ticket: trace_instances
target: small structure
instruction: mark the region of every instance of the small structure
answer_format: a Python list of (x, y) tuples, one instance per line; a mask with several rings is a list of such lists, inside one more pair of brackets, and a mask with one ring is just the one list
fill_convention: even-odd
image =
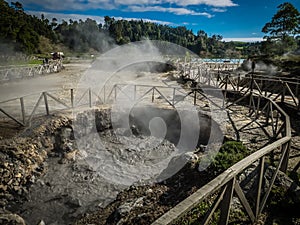
[(51, 52), (52, 58), (53, 60), (62, 59), (64, 58), (64, 53), (62, 52), (53, 52), (52, 54)]

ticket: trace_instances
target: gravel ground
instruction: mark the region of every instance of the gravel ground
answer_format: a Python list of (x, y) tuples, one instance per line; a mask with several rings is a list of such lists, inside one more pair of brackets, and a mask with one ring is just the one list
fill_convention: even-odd
[[(80, 161), (80, 154), (75, 161), (73, 155), (67, 162), (61, 161), (61, 157), (53, 145), (55, 133), (58, 128), (69, 126), (69, 117), (52, 116), (46, 120), (42, 117), (34, 120), (33, 127), (29, 129), (20, 128), (11, 123), (0, 123), (0, 139), (1, 153), (5, 152), (1, 157), (1, 172), (3, 172), (1, 186), (1, 202), (2, 210), (10, 210), (22, 216), (28, 224), (36, 224), (42, 219), (48, 224), (57, 225), (74, 223), (79, 225), (88, 224), (149, 224), (161, 215), (212, 179), (214, 175), (208, 171), (198, 172), (196, 160), (192, 159), (186, 166), (172, 177), (162, 182), (142, 185), (138, 184), (128, 186), (111, 184), (107, 182), (88, 165), (84, 164)], [(2, 84), (0, 89), (1, 97), (0, 101), (29, 94), (34, 90), (38, 92), (50, 89), (60, 89), (62, 94), (68, 94), (63, 91), (77, 84), (83, 73), (90, 67), (91, 61), (66, 64), (66, 69), (60, 73)], [(245, 142), (251, 150), (255, 150), (264, 144), (263, 134), (254, 126), (251, 132), (241, 133), (241, 140)], [(138, 157), (137, 149), (126, 150), (121, 148), (106, 132), (101, 135), (109, 136), (108, 141), (111, 151), (118, 149), (118, 156), (123, 155), (128, 157), (118, 159), (131, 163), (127, 160), (132, 157)], [(247, 109), (242, 107), (236, 107), (237, 113), (232, 116), (237, 126), (242, 126), (250, 120), (245, 117)], [(156, 84), (160, 81), (155, 73), (147, 73), (139, 74), (139, 81), (142, 83), (148, 80), (150, 84)], [(299, 132), (295, 132), (292, 144), (293, 149), (292, 156), (297, 156), (299, 140)], [(235, 138), (235, 132), (228, 120), (227, 124), (227, 138)], [(293, 157), (293, 165), (298, 165), (297, 157)], [(114, 79), (120, 78), (121, 74), (117, 74)], [(0, 215), (0, 221), (6, 213)]]

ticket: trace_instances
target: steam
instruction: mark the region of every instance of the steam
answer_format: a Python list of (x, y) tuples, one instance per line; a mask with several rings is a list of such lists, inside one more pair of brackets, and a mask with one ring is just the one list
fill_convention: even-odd
[(21, 52), (17, 51), (16, 50), (16, 46), (11, 43), (8, 43), (2, 42), (1, 38), (0, 40), (0, 58), (1, 62), (0, 65), (3, 64), (9, 64), (16, 61), (20, 61), (27, 60), (28, 58), (28, 56), (27, 56)]
[[(254, 72), (258, 72), (267, 74), (268, 75), (276, 75), (278, 72), (278, 67), (272, 64), (267, 64), (262, 61), (261, 60), (257, 61), (250, 59), (246, 59), (248, 60), (244, 60), (241, 67), (244, 72), (252, 72), (254, 69)], [(242, 70), (238, 70), (239, 74), (241, 71)]]
[[(223, 134), (220, 130), (211, 132), (211, 127), (202, 123), (196, 107), (192, 102), (184, 101), (176, 105), (174, 110), (177, 114), (177, 127), (169, 124), (175, 123), (175, 118), (171, 114), (161, 110), (149, 110), (149, 104), (151, 104), (151, 97), (143, 94), (149, 93), (149, 87), (136, 90), (136, 85), (150, 85), (150, 91), (156, 91), (151, 86), (162, 86), (163, 84), (157, 73), (152, 75), (151, 70), (154, 63), (166, 63), (168, 59), (164, 56), (170, 56), (183, 57), (187, 54), (194, 54), (184, 48), (177, 45), (166, 42), (144, 40), (146, 41), (136, 42), (116, 47), (105, 53), (95, 60), (92, 66), (84, 75), (79, 82), (78, 87), (92, 88), (93, 92), (109, 101), (112, 106), (111, 113), (112, 127), (114, 132), (118, 137), (118, 141), (124, 140), (124, 133), (134, 134), (134, 130), (130, 119), (133, 117), (147, 128), (148, 133), (157, 138), (152, 139), (150, 145), (159, 149), (159, 145), (164, 145), (164, 141), (176, 135), (177, 139), (175, 145), (176, 149), (167, 156), (161, 156), (158, 161), (153, 162), (149, 161), (149, 163), (137, 162), (133, 165), (129, 165), (124, 162), (117, 161), (112, 154), (104, 151), (98, 151), (87, 157), (87, 159), (99, 157), (91, 163), (96, 171), (111, 182), (129, 185), (135, 182), (145, 181), (152, 182), (157, 178), (160, 179), (163, 177), (156, 177), (164, 170), (164, 178), (170, 177), (183, 167), (187, 160), (182, 161), (169, 171), (166, 169), (172, 159), (188, 153), (193, 153), (199, 143), (199, 136), (206, 136), (207, 146), (217, 141), (222, 142)], [(93, 113), (90, 113), (86, 124), (74, 125), (75, 135), (77, 139), (85, 139), (82, 135), (76, 136), (76, 133), (82, 133), (81, 130), (86, 130), (86, 126), (91, 132), (95, 126), (95, 119)], [(224, 116), (218, 107), (218, 111), (211, 110), (211, 116), (214, 121), (214, 116), (220, 118)], [(173, 95), (173, 88), (168, 88), (160, 91), (165, 97)], [(93, 144), (105, 148), (105, 142), (99, 137)], [(117, 94), (111, 91), (114, 85), (118, 85)], [(143, 139), (137, 140), (138, 146), (145, 144)], [(140, 76), (141, 71), (148, 71), (144, 76)], [(218, 93), (205, 93), (209, 96), (214, 96)], [(106, 162), (105, 167), (110, 169), (103, 170), (104, 166), (99, 164)], [(220, 90), (220, 98), (224, 97)], [(79, 148), (85, 149), (85, 146), (78, 146)], [(85, 143), (85, 141), (79, 141), (79, 143)], [(218, 147), (214, 154), (220, 149)]]
[(114, 40), (107, 32), (100, 30), (94, 28), (98, 25), (95, 22), (90, 19), (87, 19), (84, 23), (83, 25), (77, 25), (76, 29), (70, 38), (72, 45), (73, 46), (69, 46), (76, 51), (86, 52), (92, 50), (87, 48), (89, 47), (87, 46), (91, 46), (94, 50), (99, 52), (102, 53), (107, 51), (117, 46)]

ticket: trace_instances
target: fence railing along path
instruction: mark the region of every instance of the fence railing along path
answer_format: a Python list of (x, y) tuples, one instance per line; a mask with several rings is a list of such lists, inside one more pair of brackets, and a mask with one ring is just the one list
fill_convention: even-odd
[[(291, 135), (291, 130), (289, 117), (278, 105), (274, 100), (291, 97), (291, 93), (283, 95), (283, 91), (276, 94), (280, 96), (272, 99), (273, 95), (268, 95), (269, 91), (264, 92), (261, 89), (257, 80), (253, 76), (249, 78), (246, 76), (244, 81), (238, 81), (240, 85), (236, 85), (237, 80), (228, 76), (217, 75), (217, 78), (214, 75), (204, 76), (198, 73), (197, 78), (199, 83), (203, 83), (206, 78), (206, 84), (209, 83), (205, 92), (204, 87), (195, 87), (188, 90), (178, 87), (155, 86), (143, 85), (127, 85), (117, 84), (102, 91), (89, 89), (77, 90), (72, 89), (61, 91), (62, 90), (52, 92), (48, 91), (36, 95), (35, 100), (30, 100), (31, 109), (29, 111), (25, 99), (33, 96), (26, 96), (0, 103), (0, 111), (9, 118), (22, 125), (28, 125), (36, 114), (40, 114), (41, 110), (48, 115), (55, 111), (67, 110), (75, 107), (84, 106), (92, 107), (96, 104), (109, 104), (113, 102), (118, 98), (125, 98), (137, 101), (157, 102), (161, 104), (165, 103), (174, 108), (183, 101), (189, 99), (196, 105), (202, 104), (204, 99), (210, 103), (224, 109), (231, 110), (240, 102), (244, 100), (248, 102), (250, 122), (239, 128), (239, 132), (255, 123), (261, 129), (269, 141), (263, 147), (231, 167), (159, 218), (152, 224), (170, 224), (175, 223), (192, 209), (210, 196), (215, 195), (214, 200), (207, 212), (202, 218), (202, 224), (207, 224), (218, 209), (220, 211), (219, 224), (227, 224), (229, 219), (231, 203), (234, 196), (237, 196), (245, 211), (252, 222), (256, 221), (263, 210), (265, 206), (275, 180), (279, 171), (286, 172), (288, 164)], [(239, 179), (241, 173), (251, 166), (257, 167), (258, 175), (254, 177), (257, 181), (255, 202), (248, 200)], [(225, 100), (228, 92), (233, 90), (241, 93), (241, 96), (233, 102), (227, 103), (206, 94), (208, 89), (218, 87), (223, 88)], [(281, 155), (274, 170), (269, 185), (265, 191), (264, 185), (265, 181), (266, 165), (265, 161), (270, 154), (275, 152)], [(12, 105), (13, 102), (20, 107), (19, 118), (15, 115), (3, 109), (2, 104)], [(124, 87), (132, 89), (129, 92)], [(295, 102), (299, 104), (299, 100), (295, 99)]]
[(236, 73), (231, 73), (231, 70), (213, 70), (209, 68), (206, 64), (200, 63), (182, 63), (177, 66), (181, 70), (178, 75), (192, 80), (202, 85), (207, 85), (212, 86), (223, 89), (225, 93), (230, 92), (238, 92), (246, 96), (245, 93), (250, 92), (255, 92), (266, 97), (270, 98), (275, 102), (279, 101), (282, 103), (287, 104), (294, 107), (300, 113), (300, 79), (298, 78), (282, 77), (270, 75), (262, 75), (251, 72), (245, 75), (243, 75)]
[(38, 75), (53, 73), (58, 72), (63, 69), (63, 67), (62, 60), (49, 60), (49, 62), (45, 64), (35, 65), (30, 66), (28, 65), (12, 66), (0, 67), (0, 81), (6, 81), (18, 79), (29, 78)]

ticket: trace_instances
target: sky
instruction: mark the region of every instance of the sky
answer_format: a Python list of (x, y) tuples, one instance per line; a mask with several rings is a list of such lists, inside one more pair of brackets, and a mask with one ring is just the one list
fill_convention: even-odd
[[(185, 26), (196, 34), (198, 30), (203, 30), (210, 36), (217, 34), (223, 36), (225, 41), (235, 40), (244, 41), (260, 41), (265, 34), (260, 31), (266, 23), (271, 21), (272, 17), (277, 11), (277, 6), (286, 1), (278, 0), (42, 0), (18, 0), (22, 4), (25, 11), (30, 14), (37, 15), (38, 17), (42, 14), (51, 21), (55, 17), (59, 22), (63, 19), (69, 22), (69, 19), (76, 20), (90, 18), (95, 20), (99, 23), (103, 23), (104, 16), (114, 17), (116, 19), (139, 19), (172, 26)], [(291, 3), (300, 11), (300, 0), (290, 0)]]

